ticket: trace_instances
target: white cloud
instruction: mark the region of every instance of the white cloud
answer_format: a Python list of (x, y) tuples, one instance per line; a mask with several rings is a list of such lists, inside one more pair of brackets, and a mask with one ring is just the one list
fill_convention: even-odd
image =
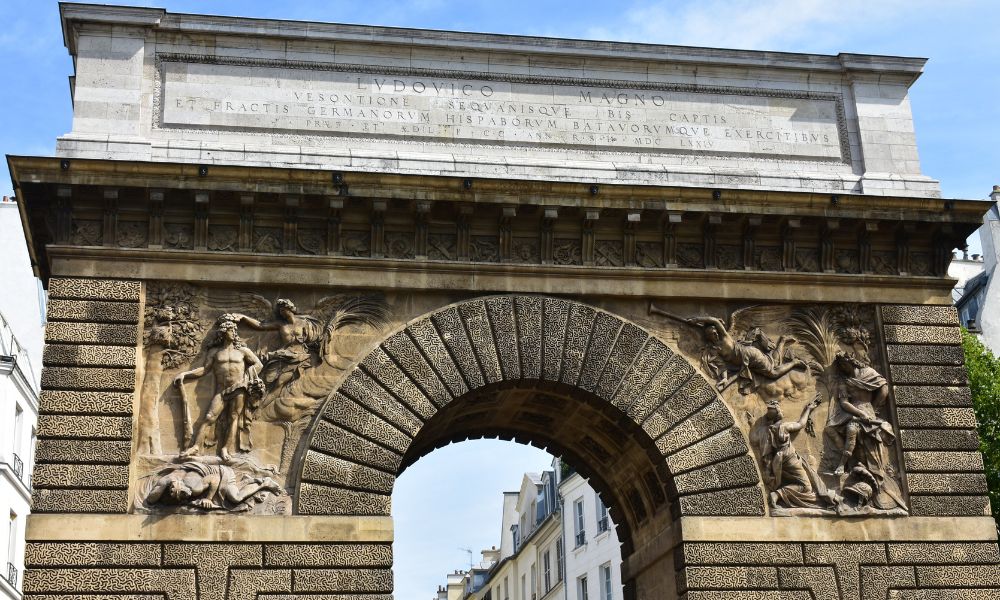
[(835, 2), (820, 0), (707, 0), (699, 2), (673, 2), (662, 0), (653, 2), (639, 1), (626, 10), (618, 23), (590, 29), (588, 37), (667, 44), (732, 48), (824, 52), (839, 51), (842, 39), (857, 29), (885, 26), (914, 13), (941, 4), (930, 0), (842, 0)]

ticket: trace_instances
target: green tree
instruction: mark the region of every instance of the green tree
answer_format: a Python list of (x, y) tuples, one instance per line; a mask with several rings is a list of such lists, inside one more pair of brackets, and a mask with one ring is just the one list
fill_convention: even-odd
[(979, 425), (980, 448), (983, 455), (990, 499), (994, 517), (1000, 526), (1000, 360), (977, 337), (962, 329), (962, 341), (972, 400)]

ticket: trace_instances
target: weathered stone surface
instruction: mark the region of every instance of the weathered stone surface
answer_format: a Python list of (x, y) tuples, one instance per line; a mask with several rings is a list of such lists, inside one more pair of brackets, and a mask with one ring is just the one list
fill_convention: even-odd
[(802, 546), (798, 544), (782, 543), (744, 543), (688, 542), (683, 544), (683, 560), (686, 565), (803, 565)]
[(883, 565), (887, 563), (887, 556), (884, 544), (875, 543), (869, 544), (853, 543), (843, 544), (804, 544), (805, 565), (834, 565), (840, 589), (842, 590), (844, 598), (858, 598), (861, 585), (859, 578), (859, 566), (863, 564), (868, 565)]
[(678, 493), (682, 495), (701, 492), (709, 490), (735, 486), (747, 486), (756, 484), (759, 480), (757, 471), (753, 458), (747, 455), (743, 455), (699, 469), (674, 476), (674, 481)]
[(715, 590), (709, 591), (693, 590), (686, 593), (685, 600), (813, 600), (813, 595), (808, 591), (787, 591), (739, 590)]
[(886, 305), (881, 307), (883, 322), (893, 324), (953, 325), (958, 325), (957, 313), (954, 306)]
[(130, 441), (102, 441), (87, 439), (80, 440), (72, 439), (39, 439), (36, 451), (36, 463), (97, 463), (128, 464), (130, 457)]
[[(565, 342), (562, 348), (560, 381), (569, 385), (576, 385), (583, 369), (584, 360), (588, 358), (593, 361), (599, 361), (599, 354), (603, 354), (605, 358), (612, 342), (606, 339), (610, 335), (614, 335), (620, 325), (616, 320), (609, 319), (607, 313), (600, 313), (600, 322), (594, 323), (599, 314), (591, 307), (574, 303), (570, 308), (565, 333)], [(596, 338), (598, 334), (604, 336), (593, 353), (588, 356), (588, 346), (592, 338)]]
[(656, 440), (656, 446), (665, 457), (683, 448), (720, 431), (730, 428), (734, 425), (733, 418), (724, 404), (720, 400), (709, 404), (689, 417), (680, 421), (678, 425), (666, 432), (663, 436)]
[(303, 514), (353, 515), (389, 515), (391, 496), (327, 486), (311, 483), (302, 483), (300, 487), (300, 493), (298, 501), (299, 512)]
[(125, 346), (64, 345), (60, 344), (50, 344), (45, 347), (43, 354), (43, 364), (50, 366), (56, 366), (127, 367), (134, 368), (136, 360), (136, 349)]
[(968, 587), (990, 587), (997, 586), (1000, 581), (1000, 565), (995, 564), (991, 565), (932, 566), (916, 566), (918, 585), (930, 587), (942, 587), (946, 586), (955, 588)]
[(116, 415), (127, 415), (132, 413), (133, 395), (129, 393), (43, 390), (40, 395), (40, 407), (42, 413), (82, 413)]
[(899, 384), (928, 384), (954, 386), (965, 384), (967, 380), (967, 373), (964, 367), (960, 366), (899, 365), (892, 365), (890, 369), (893, 382)]
[(75, 322), (54, 322), (47, 323), (45, 330), (45, 339), (47, 343), (92, 344), (97, 344), (127, 346), (135, 346), (137, 339), (137, 327), (133, 325), (85, 323)]
[(974, 473), (948, 474), (938, 473), (911, 473), (908, 478), (909, 489), (912, 494), (987, 494), (986, 475)]
[(810, 567), (778, 567), (780, 587), (785, 590), (794, 589), (808, 589), (815, 600), (842, 600), (834, 567), (830, 566), (812, 566)]
[(362, 366), (372, 378), (397, 398), (401, 400), (422, 419), (426, 420), (438, 410), (434, 405), (414, 383), (385, 353), (381, 348), (376, 348), (363, 361)]
[(52, 278), (49, 282), (48, 293), (50, 298), (106, 300), (139, 302), (140, 297), (140, 285), (139, 281), (123, 280)]
[(474, 390), (483, 386), (486, 381), (477, 360), (473, 346), (467, 335), (463, 322), (456, 308), (451, 307), (435, 313), (431, 316), (431, 320), (439, 333), (441, 339), (458, 366), (469, 388)]
[(658, 372), (654, 375), (649, 384), (640, 392), (635, 401), (627, 406), (626, 412), (636, 423), (641, 423), (657, 408), (665, 401), (670, 398), (694, 376), (694, 368), (681, 356), (675, 354), (667, 360)]
[(542, 341), (542, 379), (553, 381), (559, 381), (562, 368), (562, 360), (565, 344), (565, 338), (570, 310), (570, 303), (564, 300), (552, 298), (544, 298), (543, 304)]
[(925, 407), (921, 408), (911, 407), (901, 407), (897, 409), (898, 423), (901, 428), (954, 428), (969, 429), (977, 427), (976, 415), (972, 408), (935, 408)]
[(131, 438), (132, 424), (131, 418), (114, 416), (78, 416), (41, 414), (38, 421), (38, 437), (43, 438), (71, 438), (97, 440), (109, 439), (114, 440), (127, 440)]
[(388, 473), (314, 451), (309, 451), (305, 457), (302, 476), (304, 480), (332, 485), (360, 489), (385, 494), (391, 494), (395, 478)]
[(543, 301), (541, 297), (519, 295), (514, 298), (515, 317), (516, 321), (519, 355), (521, 362), (521, 372), (524, 379), (532, 380), (541, 378), (542, 361), (542, 313)]
[[(245, 587), (256, 583), (255, 577), (260, 571), (243, 570), (239, 567), (261, 567), (263, 558), (263, 550), (259, 544), (242, 544), (233, 542), (226, 544), (164, 544), (164, 566), (187, 566), (196, 568), (199, 596), (199, 600), (227, 600), (227, 583), (230, 584), (228, 599), (237, 596), (255, 598), (254, 594)], [(252, 579), (231, 577), (237, 573), (243, 573)], [(279, 591), (287, 591), (289, 587), (280, 587)], [(262, 589), (274, 590), (266, 586)], [(233, 587), (234, 583), (241, 587)]]
[(35, 489), (33, 495), (32, 511), (38, 513), (123, 513), (127, 511), (128, 504), (127, 491), (123, 489)]
[(684, 496), (679, 499), (680, 510), (682, 515), (697, 516), (713, 516), (717, 515), (744, 516), (764, 515), (764, 499), (758, 487), (747, 487), (715, 491), (707, 493)]
[(724, 589), (769, 588), (778, 589), (778, 575), (776, 567), (728, 566), (692, 566), (684, 569), (684, 577), (686, 584), (686, 589)]
[(904, 453), (905, 468), (909, 472), (968, 472), (975, 473), (982, 472), (984, 468), (982, 454), (978, 452), (953, 452), (945, 451), (941, 452), (927, 451), (910, 451)]
[(960, 328), (955, 327), (928, 326), (922, 325), (885, 325), (884, 330), (887, 343), (912, 344), (961, 344)]
[(263, 592), (292, 592), (292, 572), (288, 570), (269, 569), (253, 570), (234, 569), (229, 574), (228, 594), (225, 600), (257, 600), (259, 594)]
[(160, 544), (137, 543), (49, 543), (29, 542), (26, 546), (25, 555), (25, 565), (29, 568), (51, 566), (160, 566), (162, 558)]
[(57, 487), (65, 487), (69, 488), (84, 487), (109, 488), (128, 488), (128, 468), (124, 465), (57, 464), (38, 464), (34, 470), (32, 483), (36, 488)]
[(339, 394), (352, 399), (358, 404), (412, 437), (419, 431), (423, 424), (420, 419), (377, 382), (360, 370), (355, 370), (341, 385), (338, 390)]
[(616, 406), (623, 411), (630, 407), (649, 384), (651, 380), (662, 368), (666, 362), (673, 354), (668, 347), (655, 338), (648, 338), (646, 344), (640, 352), (635, 362), (622, 382), (611, 401)]
[(41, 384), (45, 389), (83, 390), (126, 391), (134, 391), (136, 374), (133, 369), (93, 368), (79, 367), (46, 367), (42, 369)]
[(318, 425), (311, 442), (314, 447), (327, 453), (342, 457), (354, 462), (365, 464), (390, 472), (397, 472), (401, 461), (400, 455), (363, 437), (357, 435), (343, 428), (322, 420)]
[(989, 564), (1000, 563), (1000, 549), (996, 543), (892, 543), (888, 544), (889, 562), (895, 564), (917, 564), (982, 563)]
[(861, 567), (861, 598), (876, 598), (880, 599), (887, 598), (890, 589), (900, 587), (911, 588), (916, 586), (915, 568), (909, 566), (905, 567), (895, 566), (872, 566), (866, 565)]
[(1000, 600), (1000, 589), (968, 589), (946, 588), (939, 588), (935, 589), (916, 589), (890, 590), (887, 600)]
[(392, 567), (392, 545), (383, 544), (338, 543), (336, 544), (267, 544), (264, 549), (264, 566), (287, 567)]
[(324, 409), (323, 416), (336, 425), (347, 427), (352, 431), (402, 454), (409, 445), (410, 437), (378, 416), (363, 408), (345, 396), (335, 392), (327, 402)]
[[(406, 372), (406, 373), (436, 406), (441, 407), (450, 402), (452, 398), (451, 394), (442, 379), (428, 363), (410, 337), (403, 331), (389, 337), (380, 348), (387, 356), (391, 356), (397, 366)], [(454, 377), (458, 377), (456, 370)]]
[(974, 429), (941, 429), (937, 430), (931, 429), (904, 429), (900, 431), (903, 450), (977, 450), (979, 446), (979, 439), (977, 433)]
[(69, 593), (79, 598), (78, 594), (105, 593), (156, 593), (165, 594), (167, 600), (198, 600), (194, 570), (188, 569), (116, 568), (50, 568), (29, 570), (24, 574), (24, 593), (32, 594)]
[(521, 378), (519, 343), (514, 314), (514, 300), (511, 296), (491, 297), (485, 300), (489, 320), (493, 328), (493, 337), (502, 373), (502, 380), (517, 380)]
[[(469, 387), (440, 337), (437, 330), (429, 319), (422, 319), (409, 325), (406, 330), (412, 341), (420, 350), (447, 386), (453, 397), (458, 397), (469, 391)], [(394, 349), (387, 346), (389, 350)]]
[(923, 496), (913, 495), (910, 499), (911, 514), (915, 516), (982, 516), (990, 514), (988, 498), (984, 496), (945, 496), (941, 495), (931, 496)]
[(699, 377), (692, 377), (672, 395), (665, 400), (642, 424), (647, 433), (654, 439), (683, 422), (692, 415), (696, 415), (703, 410), (709, 410), (717, 396), (714, 390)]
[(895, 345), (891, 344), (886, 347), (889, 362), (893, 364), (958, 365), (964, 364), (964, 355), (960, 345), (931, 345), (927, 346), (907, 345)]
[(675, 476), (703, 465), (718, 462), (731, 457), (742, 455), (748, 452), (747, 444), (740, 430), (734, 427), (721, 432), (685, 448), (667, 457), (667, 463), (670, 470)]
[(596, 392), (598, 396), (608, 401), (612, 399), (623, 382), (625, 376), (639, 356), (646, 342), (651, 337), (641, 329), (630, 323), (625, 323), (620, 331), (614, 347), (596, 388)]
[(139, 304), (135, 302), (118, 302), (83, 300), (69, 300), (51, 299), (47, 305), (47, 318), (51, 320), (70, 321), (81, 321), (99, 323), (138, 323), (139, 317)]
[(572, 376), (567, 376), (571, 364), (570, 355), (570, 345), (573, 335), (574, 321), (570, 320), (567, 332), (567, 345), (564, 360), (563, 381), (572, 385), (574, 382), (582, 388), (588, 391), (595, 392), (598, 381), (609, 360), (618, 336), (623, 326), (622, 320), (604, 312), (600, 312), (594, 319), (594, 324), (592, 330), (584, 329), (578, 333), (589, 339), (578, 380), (574, 380)]
[(393, 589), (392, 571), (386, 569), (299, 569), (295, 570), (294, 585), (294, 592), (349, 592), (372, 593), (391, 593)]
[(965, 407), (972, 406), (969, 388), (964, 386), (959, 387), (917, 386), (893, 386), (895, 399), (898, 406), (961, 406)]

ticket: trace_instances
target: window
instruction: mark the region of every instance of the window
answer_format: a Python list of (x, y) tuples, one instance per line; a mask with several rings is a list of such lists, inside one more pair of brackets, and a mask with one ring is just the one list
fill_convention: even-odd
[(528, 599), (527, 592), (526, 575), (522, 574), (521, 577), (521, 599), (524, 600)]
[(508, 576), (505, 576), (504, 579), (503, 583), (504, 591), (504, 597), (503, 595), (504, 600), (509, 600), (509, 583)]
[(532, 530), (537, 526), (538, 520), (538, 516), (537, 505), (536, 501), (532, 501), (530, 507), (530, 513), (532, 521), (533, 527), (532, 525)]
[(559, 582), (563, 581), (564, 575), (563, 569), (564, 559), (564, 554), (562, 541), (561, 539), (556, 541), (556, 550), (557, 572), (557, 581)]
[(16, 587), (16, 571), (12, 571), (12, 566), (17, 562), (15, 554), (18, 546), (17, 533), (18, 526), (16, 513), (10, 510), (9, 517), (8, 535), (7, 558), (7, 564), (1, 576), (7, 578), (10, 585)]
[(588, 591), (588, 584), (586, 576), (582, 576), (577, 579), (578, 595), (579, 600), (589, 600)]
[(15, 404), (15, 415), (12, 450), (14, 454), (21, 454), (21, 439), (23, 426), (24, 416), (23, 410), (19, 404)]
[(536, 565), (533, 563), (530, 568), (531, 580), (530, 579), (531, 589), (531, 597), (534, 598), (538, 588), (537, 583), (536, 569)]
[(543, 575), (545, 592), (548, 593), (551, 589), (551, 568), (550, 551), (546, 550), (543, 555)]
[(602, 589), (602, 593), (601, 600), (612, 600), (612, 576), (610, 563), (600, 566), (600, 573)]
[(609, 527), (608, 509), (598, 494), (596, 497), (597, 510), (597, 529), (598, 533), (602, 533), (608, 531)]
[(574, 501), (574, 517), (575, 547), (579, 547), (586, 543), (583, 498)]

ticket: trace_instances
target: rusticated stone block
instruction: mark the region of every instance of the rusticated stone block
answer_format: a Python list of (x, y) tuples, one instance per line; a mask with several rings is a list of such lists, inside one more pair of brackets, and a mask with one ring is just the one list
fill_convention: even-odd
[(483, 373), (479, 366), (472, 344), (467, 335), (462, 320), (455, 306), (433, 313), (431, 319), (432, 323), (440, 333), (440, 337), (454, 359), (470, 389), (478, 389), (485, 384)]
[(967, 407), (972, 406), (970, 391), (968, 387), (906, 386), (897, 385), (893, 387), (897, 406), (958, 406)]
[(391, 593), (393, 589), (392, 571), (386, 569), (374, 569), (296, 569), (294, 575), (294, 592), (337, 592), (360, 593)]
[(685, 542), (683, 546), (683, 562), (687, 565), (803, 565), (802, 545), (788, 543), (700, 542)]
[(626, 409), (626, 413), (637, 423), (641, 423), (656, 409), (664, 402), (672, 398), (677, 391), (686, 385), (692, 378), (696, 378), (693, 367), (680, 355), (674, 355), (666, 361), (659, 371), (654, 375), (649, 384), (639, 393), (637, 397)]
[(952, 428), (971, 429), (977, 427), (977, 420), (973, 408), (937, 408), (925, 407), (921, 408), (911, 407), (901, 407), (896, 410), (900, 428)]
[(808, 567), (779, 567), (778, 572), (781, 589), (808, 589), (815, 600), (841, 600), (838, 583), (834, 567), (830, 566), (812, 566)]
[(747, 455), (743, 455), (699, 469), (675, 476), (674, 481), (678, 493), (682, 495), (735, 486), (747, 486), (757, 484), (759, 479), (753, 458)]
[[(228, 544), (164, 544), (164, 565), (196, 567), (198, 576), (199, 600), (226, 600), (227, 580), (231, 585), (230, 572), (242, 572), (241, 567), (261, 567), (263, 558), (262, 546), (257, 544), (226, 543)], [(245, 595), (246, 589), (230, 590), (229, 598), (234, 597), (234, 593), (253, 599), (256, 595)], [(288, 585), (279, 589), (285, 591), (289, 590)], [(241, 579), (240, 584), (248, 583)], [(253, 574), (260, 571), (248, 571)]]
[(52, 568), (28, 570), (24, 575), (24, 594), (50, 594), (55, 593), (70, 594), (79, 599), (81, 594), (104, 593), (157, 593), (166, 595), (167, 600), (198, 600), (194, 569), (112, 568)]
[(26, 546), (25, 565), (29, 568), (51, 566), (160, 566), (162, 558), (160, 544), (132, 543), (47, 543), (29, 542)]
[(544, 298), (542, 313), (542, 355), (543, 359), (541, 375), (542, 379), (553, 381), (559, 381), (562, 368), (562, 358), (564, 354), (565, 338), (571, 303), (562, 299), (550, 298)]
[(122, 513), (127, 512), (128, 502), (126, 489), (35, 489), (33, 495), (32, 511), (38, 513)]
[(43, 390), (40, 395), (40, 405), (42, 413), (82, 413), (116, 415), (127, 415), (132, 413), (133, 397), (130, 393)]
[(32, 595), (26, 594), (24, 597), (28, 600), (80, 600), (85, 598), (85, 600), (164, 600), (165, 594), (88, 594), (84, 596), (77, 594), (68, 595), (62, 594), (53, 595), (49, 594), (42, 596)]
[(561, 381), (569, 385), (578, 385), (589, 391), (594, 389), (598, 377), (605, 366), (615, 339), (621, 327), (621, 321), (604, 312), (598, 312), (587, 306), (574, 304), (571, 308), (565, 336), (565, 345), (563, 349)]
[(345, 489), (321, 485), (313, 483), (301, 483), (298, 501), (299, 513), (306, 514), (346, 515), (373, 516), (389, 515), (391, 496)]
[(886, 325), (884, 329), (887, 343), (914, 344), (961, 344), (960, 328), (955, 327), (928, 326), (922, 325)]
[(108, 441), (61, 439), (39, 439), (36, 451), (36, 463), (99, 463), (128, 464), (130, 457), (130, 441)]
[(916, 580), (915, 569), (911, 566), (902, 567), (898, 566), (875, 566), (863, 565), (861, 569), (861, 599), (875, 598), (882, 599), (887, 598), (890, 589), (899, 587), (912, 588), (916, 586)]
[(900, 431), (903, 450), (979, 450), (979, 439), (977, 433), (974, 429), (954, 429), (948, 430), (942, 429), (938, 430), (930, 429), (904, 429)]
[(758, 487), (745, 487), (684, 496), (679, 499), (680, 510), (682, 515), (689, 516), (747, 516), (764, 515), (764, 499)]
[(684, 569), (684, 579), (687, 589), (726, 589), (767, 588), (778, 589), (778, 578), (777, 567), (727, 566), (692, 566)]
[(53, 278), (49, 282), (48, 294), (50, 298), (58, 298), (127, 301), (138, 302), (140, 298), (140, 282), (130, 280), (82, 279)]
[(438, 407), (445, 406), (453, 399), (445, 384), (435, 371), (428, 363), (406, 332), (402, 331), (391, 336), (378, 348), (397, 365), (427, 396)]
[(660, 371), (673, 354), (661, 341), (649, 337), (645, 346), (632, 366), (628, 374), (624, 376), (622, 383), (611, 402), (620, 409), (625, 410), (633, 404), (650, 382), (654, 375)]
[(40, 464), (35, 467), (32, 481), (34, 486), (38, 488), (54, 487), (59, 488), (91, 487), (106, 488), (128, 488), (128, 467), (124, 465), (57, 464)]
[(493, 336), (504, 380), (516, 380), (521, 379), (519, 348), (514, 312), (514, 299), (510, 296), (499, 296), (485, 299), (485, 304), (490, 322), (494, 332)]
[(388, 544), (364, 544), (344, 543), (342, 544), (269, 544), (264, 547), (264, 566), (287, 567), (392, 567), (392, 546)]
[[(267, 592), (292, 592), (292, 571), (285, 569), (264, 569), (258, 570), (234, 569), (229, 574), (228, 594), (223, 595), (217, 600), (257, 600), (260, 593)], [(206, 598), (203, 592), (198, 600), (215, 600), (212, 598)]]
[(64, 438), (101, 439), (112, 439), (127, 440), (131, 438), (132, 421), (130, 417), (107, 416), (80, 416), (43, 414), (39, 416), (38, 425), (38, 437), (43, 438), (59, 437)]
[(667, 458), (667, 464), (672, 474), (677, 475), (704, 465), (718, 462), (731, 457), (742, 455), (748, 453), (748, 448), (740, 430), (734, 427), (712, 436), (681, 450)]
[(709, 436), (734, 426), (733, 418), (724, 404), (720, 401), (714, 401), (681, 422), (675, 427), (666, 432), (663, 436), (656, 440), (656, 446), (664, 456), (668, 455)]
[(995, 564), (991, 565), (932, 566), (916, 566), (918, 585), (929, 587), (942, 587), (946, 586), (955, 588), (968, 587), (997, 587), (1000, 583), (1000, 565)]
[(120, 346), (105, 346), (50, 344), (45, 347), (43, 354), (43, 363), (47, 366), (54, 366), (129, 367), (134, 368), (136, 363), (136, 351), (134, 347)]
[(984, 496), (945, 496), (941, 495), (929, 496), (912, 495), (910, 499), (911, 514), (915, 516), (986, 516), (990, 514), (988, 498)]
[(459, 313), (464, 323), (483, 374), (486, 384), (498, 383), (503, 380), (498, 353), (494, 341), (494, 335), (484, 302), (479, 300), (462, 303), (459, 307)]
[(383, 494), (391, 494), (395, 479), (394, 475), (365, 466), (314, 451), (309, 451), (305, 457), (302, 476), (304, 480), (333, 485), (370, 491)]
[(638, 327), (630, 323), (625, 323), (623, 325), (596, 387), (595, 392), (598, 396), (608, 401), (612, 399), (621, 385), (626, 374), (635, 361), (647, 340), (650, 339), (648, 334)]
[(420, 389), (385, 353), (381, 348), (376, 348), (366, 357), (361, 366), (369, 374), (371, 378), (403, 402), (422, 419), (426, 420), (437, 412), (437, 408), (424, 394)]
[(49, 320), (70, 321), (81, 321), (103, 323), (139, 323), (139, 304), (135, 302), (121, 302), (82, 300), (73, 300), (51, 299), (47, 305), (47, 316)]
[(542, 309), (543, 301), (541, 297), (531, 296), (516, 296), (514, 300), (515, 320), (517, 328), (517, 337), (519, 354), (521, 361), (521, 371), (523, 379), (540, 379), (542, 370)]
[(967, 373), (964, 367), (960, 366), (899, 365), (892, 365), (890, 369), (893, 382), (899, 384), (931, 384), (953, 386), (961, 385), (967, 383)]
[(46, 389), (83, 390), (129, 391), (134, 390), (136, 373), (134, 369), (92, 368), (80, 367), (46, 367), (42, 369), (41, 380), (42, 387)]
[(968, 472), (975, 473), (984, 471), (983, 459), (981, 452), (957, 452), (912, 451), (903, 453), (906, 470), (911, 473), (922, 472)]
[(366, 408), (394, 426), (412, 436), (416, 435), (422, 426), (423, 422), (379, 384), (361, 370), (355, 370), (341, 385), (338, 390), (339, 394), (353, 399), (357, 404)]
[(74, 322), (49, 322), (45, 328), (45, 339), (46, 343), (97, 344), (127, 346), (135, 346), (137, 341), (137, 327), (133, 325), (105, 324)]
[(389, 594), (311, 594), (306, 593), (296, 594), (282, 594), (278, 595), (263, 593), (259, 593), (256, 600), (394, 600), (393, 596)]
[[(413, 344), (426, 356), (426, 361), (433, 365), (450, 391), (453, 397), (458, 397), (468, 392), (469, 388), (458, 367), (445, 346), (432, 322), (428, 319), (422, 319), (416, 322), (411, 323), (406, 332), (412, 339)], [(386, 347), (391, 353), (394, 349), (390, 347), (387, 340)]]
[(881, 307), (883, 322), (894, 324), (954, 325), (958, 325), (957, 312), (953, 306), (894, 305), (885, 305)]
[(940, 588), (936, 589), (915, 589), (889, 590), (888, 600), (1000, 600), (1000, 589), (973, 589)]
[(861, 543), (851, 543), (835, 544), (808, 544), (804, 546), (805, 561), (806, 565), (834, 565), (839, 584), (845, 598), (859, 598), (860, 583), (859, 576), (859, 566), (863, 564), (869, 565), (876, 564), (887, 564), (886, 550), (884, 544), (874, 543), (865, 544)]
[(889, 362), (895, 364), (955, 365), (956, 366), (964, 364), (964, 354), (960, 345), (937, 345), (925, 346), (903, 345), (887, 345), (887, 353)]
[(411, 440), (409, 436), (375, 414), (367, 410), (338, 392), (333, 394), (324, 407), (323, 416), (334, 424), (346, 427), (352, 431), (387, 447), (401, 454), (407, 449)]
[(909, 489), (912, 494), (986, 494), (988, 489), (984, 474), (978, 473), (947, 474), (941, 473), (911, 473), (908, 478)]
[(937, 542), (933, 543), (892, 543), (888, 545), (889, 561), (894, 564), (957, 564), (974, 563), (995, 564), (1000, 563), (1000, 549), (996, 543), (952, 543)]
[(324, 452), (342, 457), (361, 464), (366, 464), (390, 472), (397, 472), (401, 462), (400, 455), (369, 440), (328, 422), (320, 420), (311, 441), (313, 447)]
[(780, 591), (748, 590), (713, 590), (709, 591), (691, 590), (685, 595), (685, 600), (814, 600), (814, 596), (808, 591), (790, 591), (786, 590)]

